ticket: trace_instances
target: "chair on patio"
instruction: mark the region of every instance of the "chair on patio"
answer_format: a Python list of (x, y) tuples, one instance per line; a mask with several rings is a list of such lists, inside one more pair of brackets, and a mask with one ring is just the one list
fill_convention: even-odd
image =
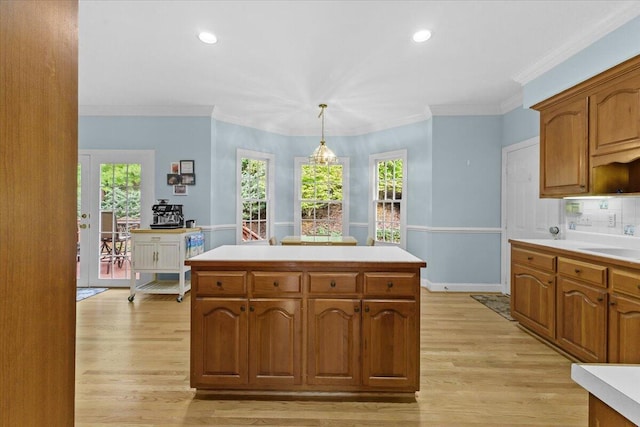
[(110, 211), (101, 211), (101, 231), (100, 262), (107, 262), (107, 275), (110, 271), (111, 264), (117, 263), (118, 267), (121, 268), (126, 258), (129, 235), (121, 232), (117, 228), (114, 212)]

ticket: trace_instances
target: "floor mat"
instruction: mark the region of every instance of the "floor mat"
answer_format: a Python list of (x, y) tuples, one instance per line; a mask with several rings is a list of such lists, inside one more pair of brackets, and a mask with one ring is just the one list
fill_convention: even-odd
[(80, 301), (85, 299), (103, 292), (107, 290), (109, 288), (77, 288), (76, 301)]
[(471, 295), (471, 297), (486, 306), (506, 319), (512, 321), (516, 321), (510, 314), (510, 298), (508, 295), (496, 294), (491, 294), (489, 295)]

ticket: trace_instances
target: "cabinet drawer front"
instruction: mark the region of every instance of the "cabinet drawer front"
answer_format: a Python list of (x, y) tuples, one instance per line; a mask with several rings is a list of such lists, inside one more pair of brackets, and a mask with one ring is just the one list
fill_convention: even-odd
[(301, 292), (301, 283), (302, 273), (296, 272), (251, 272), (252, 284), (252, 291), (254, 295), (258, 294), (267, 295), (280, 295), (284, 293), (288, 294)]
[(598, 286), (605, 287), (607, 283), (606, 279), (607, 271), (607, 267), (599, 265), (563, 258), (558, 258), (558, 273), (570, 277), (586, 281)]
[(513, 248), (511, 253), (512, 261), (521, 264), (539, 268), (551, 271), (555, 271), (556, 260), (556, 256), (528, 250), (516, 248)]
[(149, 243), (175, 242), (180, 242), (180, 239), (184, 236), (177, 234), (158, 234), (136, 233), (132, 233), (132, 238), (134, 242)]
[(332, 294), (347, 293), (357, 293), (357, 277), (358, 273), (325, 273), (317, 272), (315, 273), (309, 273), (309, 292), (312, 293)]
[(364, 293), (369, 296), (373, 295), (390, 296), (414, 296), (419, 285), (416, 274), (412, 273), (386, 273), (381, 272), (377, 273), (364, 273)]
[(194, 273), (197, 283), (197, 296), (237, 295), (242, 295), (246, 294), (246, 272), (242, 271), (225, 271), (221, 272), (209, 271), (199, 271)]
[(640, 272), (616, 269), (612, 269), (610, 274), (611, 286), (617, 292), (640, 298)]

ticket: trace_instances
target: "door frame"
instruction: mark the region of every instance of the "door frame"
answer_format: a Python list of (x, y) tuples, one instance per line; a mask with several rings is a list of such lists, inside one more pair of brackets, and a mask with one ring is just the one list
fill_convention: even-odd
[[(88, 155), (90, 159), (89, 196), (91, 225), (88, 230), (88, 241), (89, 247), (99, 248), (98, 244), (91, 246), (91, 242), (100, 242), (100, 229), (99, 225), (100, 209), (96, 196), (100, 190), (100, 177), (98, 172), (102, 163), (141, 163), (141, 175), (147, 175), (144, 171), (149, 171), (147, 179), (142, 179), (141, 185), (140, 224), (152, 224), (152, 208), (155, 198), (155, 150), (78, 150), (78, 157)], [(91, 253), (84, 256), (90, 264), (80, 264), (81, 272), (83, 267), (88, 270), (88, 286), (130, 287), (130, 279), (113, 280), (109, 279), (99, 279), (99, 264), (93, 265), (94, 261), (99, 260), (99, 254)], [(81, 235), (81, 249), (83, 239)], [(80, 196), (84, 198), (85, 194)]]

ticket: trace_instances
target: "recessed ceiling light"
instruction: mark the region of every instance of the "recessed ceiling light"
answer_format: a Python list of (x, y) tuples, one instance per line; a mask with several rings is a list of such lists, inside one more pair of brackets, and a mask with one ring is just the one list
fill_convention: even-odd
[(217, 42), (217, 38), (213, 33), (205, 32), (201, 32), (198, 34), (198, 38), (204, 43), (209, 44), (214, 44)]
[(413, 36), (413, 40), (418, 43), (421, 43), (427, 41), (431, 36), (431, 32), (428, 30), (421, 30), (416, 32)]

